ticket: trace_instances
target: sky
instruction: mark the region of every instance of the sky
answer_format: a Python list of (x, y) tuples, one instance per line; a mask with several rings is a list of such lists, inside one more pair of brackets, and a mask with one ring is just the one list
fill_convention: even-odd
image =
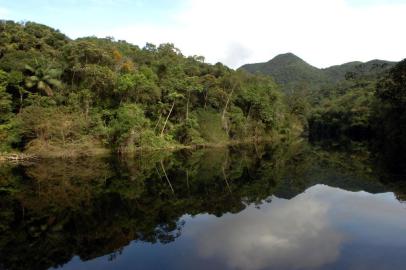
[(44, 24), (60, 30), (71, 38), (87, 36), (112, 37), (118, 40), (125, 40), (142, 47), (148, 42), (156, 44), (171, 42), (186, 55), (203, 55), (208, 63), (222, 62), (235, 69), (246, 63), (264, 62), (281, 53), (291, 52), (313, 65), (320, 68), (352, 61), (365, 61), (376, 59), (399, 61), (406, 57), (406, 37), (404, 28), (406, 24), (406, 0), (245, 0), (78, 0), (0, 0), (0, 18), (18, 21), (32, 21)]

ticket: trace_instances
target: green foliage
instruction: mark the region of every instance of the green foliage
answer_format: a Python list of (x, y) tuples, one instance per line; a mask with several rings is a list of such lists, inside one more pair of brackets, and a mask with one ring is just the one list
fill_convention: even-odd
[(260, 73), (266, 75), (270, 75), (275, 79), (277, 83), (281, 84), (286, 92), (290, 93), (302, 82), (310, 83), (312, 87), (318, 87), (328, 82), (328, 78), (322, 70), (312, 66), (290, 52), (286, 54), (282, 54), (277, 56), (268, 62), (255, 64), (250, 64), (242, 66), (241, 69), (246, 70), (252, 73)]
[(144, 111), (138, 106), (134, 104), (124, 104), (118, 108), (113, 119), (110, 123), (110, 138), (111, 142), (114, 146), (119, 152), (125, 152), (129, 150), (144, 146), (145, 143), (150, 143), (154, 146), (161, 143), (155, 142), (151, 138), (156, 136), (149, 129), (150, 121), (144, 117)]
[(397, 64), (394, 68), (390, 70), (389, 74), (379, 82), (376, 93), (377, 96), (381, 101), (386, 103), (391, 106), (394, 110), (399, 109), (404, 109), (404, 105), (406, 104), (406, 59)]
[(379, 81), (375, 93), (378, 100), (379, 108), (377, 104), (374, 116), (375, 120), (375, 125), (379, 136), (391, 141), (394, 145), (398, 145), (398, 150), (403, 149), (403, 145), (406, 145), (406, 65), (406, 59), (397, 64), (387, 75)]
[(45, 67), (38, 65), (34, 67), (28, 65), (27, 64), (25, 68), (28, 74), (25, 80), (25, 85), (27, 89), (35, 89), (42, 93), (46, 94), (48, 96), (53, 96), (54, 94), (53, 88), (54, 89), (62, 88), (62, 83), (58, 80), (61, 74), (61, 70), (55, 69), (56, 68)]
[(16, 148), (20, 145), (21, 141), (21, 132), (20, 127), (21, 125), (19, 119), (14, 118), (2, 124), (0, 124), (0, 152), (9, 152)]
[(213, 109), (209, 110), (203, 110), (201, 109), (197, 111), (197, 117), (201, 136), (207, 141), (213, 143), (219, 143), (226, 142), (228, 138), (227, 134), (223, 128), (222, 129), (222, 124), (221, 115), (214, 110)]
[[(213, 65), (204, 63), (204, 58), (200, 56), (186, 57), (172, 44), (150, 45), (141, 48), (123, 41), (115, 41), (111, 38), (89, 37), (71, 40), (49, 27), (29, 22), (21, 24), (2, 20), (0, 35), (0, 79), (0, 120), (2, 141), (5, 148), (28, 149), (35, 145), (67, 148), (85, 143), (108, 146), (120, 152), (149, 147), (165, 147), (180, 144), (192, 145), (208, 143), (221, 144), (233, 140), (254, 140), (274, 136), (290, 139), (299, 135), (308, 128), (310, 135), (333, 136), (342, 134), (363, 137), (372, 136), (378, 129), (376, 123), (385, 122), (384, 133), (391, 137), (403, 137), (394, 131), (396, 123), (403, 127), (404, 88), (402, 67), (398, 66), (391, 71), (391, 75), (379, 83), (376, 95), (374, 93), (377, 80), (395, 64), (391, 62), (376, 60), (364, 63), (353, 62), (324, 69), (315, 68), (293, 54), (280, 55), (266, 63), (242, 66), (237, 72), (219, 63)], [(273, 75), (275, 82), (271, 77), (258, 74)], [(282, 94), (277, 83), (281, 84)], [(39, 115), (36, 119), (30, 114)]]
[(70, 40), (58, 31), (46, 26), (32, 22), (20, 23), (16, 23), (12, 21), (6, 21), (2, 20), (0, 23), (0, 43), (2, 45), (0, 49), (0, 55), (8, 54), (9, 52), (18, 51), (22, 51), (26, 52), (35, 50), (41, 52), (41, 54), (53, 57), (58, 57), (60, 54), (60, 49)]
[(268, 77), (252, 77), (248, 76), (244, 82), (241, 93), (238, 98), (239, 98), (236, 102), (243, 110), (250, 119), (258, 120), (262, 122), (269, 128), (275, 127), (277, 124), (276, 114), (278, 110), (281, 110), (280, 105), (278, 102), (280, 98), (278, 93), (276, 84)]
[(194, 112), (193, 114), (189, 114), (188, 119), (177, 127), (175, 133), (175, 137), (180, 143), (188, 145), (199, 144), (204, 144), (205, 140), (201, 137), (201, 135), (199, 131), (200, 129), (198, 117), (198, 114)]
[(383, 142), (389, 142), (404, 145), (403, 135), (406, 128), (406, 116), (405, 112), (406, 98), (406, 75), (405, 60), (392, 67), (387, 73), (382, 73), (382, 69), (387, 67), (387, 65), (378, 61), (373, 61), (369, 62), (372, 66), (369, 72), (365, 71), (365, 66), (358, 67), (359, 72), (355, 73), (347, 74), (347, 80), (345, 84), (338, 84), (335, 89), (330, 90), (328, 94), (325, 98), (313, 103), (315, 105), (309, 117), (309, 127), (311, 137), (339, 137), (343, 135), (359, 139), (376, 138)]
[(160, 97), (160, 90), (156, 83), (156, 79), (151, 69), (143, 68), (142, 70), (133, 72), (120, 75), (117, 80), (117, 86), (115, 90), (121, 101), (122, 102), (133, 102), (146, 104), (150, 104), (156, 102)]
[(277, 86), (271, 78), (232, 70), (219, 63), (213, 65), (204, 63), (204, 58), (200, 56), (186, 57), (172, 44), (162, 44), (158, 46), (147, 44), (143, 49), (123, 41), (115, 41), (111, 38), (89, 37), (71, 40), (49, 27), (29, 22), (21, 24), (8, 21), (1, 24), (0, 68), (4, 70), (5, 83), (0, 90), (2, 118), (3, 123), (16, 119), (21, 123), (21, 139), (17, 150), (29, 149), (34, 145), (44, 147), (75, 147), (83, 142), (103, 144), (121, 152), (148, 147), (162, 147), (184, 144), (225, 143), (229, 140), (244, 140), (259, 136), (266, 137), (278, 132), (286, 119), (287, 110)]
[(89, 89), (98, 96), (101, 101), (108, 101), (112, 97), (113, 91), (116, 85), (116, 80), (117, 74), (108, 67), (95, 64), (88, 64), (83, 67), (78, 75), (83, 77), (82, 87)]
[(354, 88), (347, 91), (344, 95), (331, 99), (326, 99), (314, 110), (309, 118), (309, 124), (311, 133), (321, 137), (325, 137), (345, 135), (360, 137), (368, 137), (372, 135), (371, 124), (371, 116), (373, 112), (374, 94), (373, 95), (374, 90), (373, 85), (369, 85), (369, 87), (361, 88)]
[(0, 70), (0, 124), (4, 123), (6, 121), (11, 117), (12, 101), (11, 96), (10, 94), (6, 92), (6, 87), (8, 83), (8, 74), (5, 72)]
[(6, 89), (8, 84), (9, 78), (8, 74), (0, 69), (0, 152), (5, 152), (11, 150), (12, 146), (19, 142), (19, 135), (16, 127), (17, 125), (12, 113), (12, 95), (7, 92)]
[(51, 144), (65, 145), (71, 143), (81, 140), (81, 137), (87, 133), (86, 126), (87, 128), (87, 123), (84, 118), (80, 117), (77, 113), (71, 112), (68, 108), (52, 106), (53, 107), (45, 107), (38, 105), (32, 105), (25, 108), (19, 113), (18, 117), (21, 122), (21, 132), (24, 140), (31, 141), (39, 140), (39, 141)]

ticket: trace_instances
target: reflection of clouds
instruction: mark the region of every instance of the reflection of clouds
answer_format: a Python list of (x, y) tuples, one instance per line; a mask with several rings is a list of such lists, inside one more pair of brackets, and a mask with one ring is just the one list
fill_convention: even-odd
[(327, 214), (329, 209), (328, 205), (314, 198), (308, 193), (304, 193), (291, 200), (274, 200), (270, 206), (266, 206), (260, 210), (250, 209), (237, 215), (227, 215), (213, 223), (202, 222), (201, 226), (205, 226), (204, 231), (205, 235), (199, 238), (197, 244), (200, 255), (204, 257), (217, 257), (226, 263), (230, 268), (245, 269), (260, 269), (271, 266), (276, 269), (285, 268), (289, 269), (310, 268), (315, 268), (335, 261), (339, 255), (339, 249), (343, 240), (343, 235), (333, 230), (330, 225)]

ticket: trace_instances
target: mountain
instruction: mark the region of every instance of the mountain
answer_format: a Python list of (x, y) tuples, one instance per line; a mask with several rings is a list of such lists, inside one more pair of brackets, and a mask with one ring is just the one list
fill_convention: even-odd
[(341, 65), (334, 66), (323, 69), (322, 70), (329, 78), (330, 81), (334, 83), (344, 80), (346, 75), (349, 75), (349, 73), (357, 74), (359, 76), (368, 77), (375, 77), (393, 67), (397, 63), (388, 61), (375, 59), (364, 63), (359, 61), (346, 63)]
[(290, 52), (285, 54), (281, 54), (277, 56), (269, 61), (265, 63), (248, 64), (241, 67), (243, 69), (252, 73), (260, 73), (273, 76), (277, 83), (282, 84), (286, 84), (295, 81), (322, 81), (326, 80), (325, 73), (324, 75), (323, 71), (307, 63), (303, 60)]
[(251, 73), (259, 73), (272, 76), (276, 82), (280, 84), (285, 91), (289, 92), (304, 86), (311, 88), (313, 90), (317, 90), (345, 80), (347, 75), (358, 76), (356, 75), (369, 76), (376, 76), (394, 66), (395, 62), (380, 60), (373, 60), (365, 63), (357, 61), (320, 69), (311, 65), (292, 53), (287, 53), (278, 55), (269, 61), (264, 63), (246, 64), (238, 69), (249, 71)]

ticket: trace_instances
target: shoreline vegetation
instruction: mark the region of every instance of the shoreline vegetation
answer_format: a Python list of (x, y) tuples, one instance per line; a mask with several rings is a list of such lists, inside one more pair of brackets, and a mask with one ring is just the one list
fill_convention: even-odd
[[(87, 149), (76, 148), (68, 148), (53, 150), (46, 149), (43, 151), (32, 153), (16, 152), (4, 153), (0, 153), (0, 162), (34, 162), (39, 160), (52, 158), (63, 159), (75, 159), (85, 157), (102, 157), (117, 154), (110, 149), (98, 147), (91, 147)], [(187, 149), (194, 150), (206, 148), (220, 148), (248, 144), (279, 143), (285, 139), (280, 137), (266, 138), (250, 138), (242, 140), (230, 140), (226, 142), (216, 143), (205, 143), (190, 145), (175, 144), (166, 146), (161, 148), (145, 147), (139, 147), (126, 151), (120, 152), (120, 155), (128, 155), (140, 153), (153, 153), (162, 150), (169, 151), (169, 152)], [(296, 141), (301, 141), (297, 136)]]
[(19, 23), (0, 20), (0, 161), (15, 161), (39, 158), (67, 158), (113, 154), (122, 155), (138, 151), (173, 150), (185, 148), (216, 147), (240, 143), (270, 140), (275, 143), (294, 141), (305, 135), (310, 139), (338, 139), (343, 136), (358, 140), (375, 140), (379, 144), (378, 148), (396, 150), (400, 156), (405, 157), (406, 133), (406, 60), (396, 63), (375, 60), (366, 63), (336, 66), (324, 71), (316, 69), (292, 54), (281, 55), (266, 63), (266, 67), (255, 71), (242, 68), (234, 70), (220, 63), (212, 64), (206, 63), (203, 56), (185, 56), (172, 44), (162, 44), (158, 46), (148, 43), (142, 48), (124, 41), (111, 38), (84, 37), (73, 40), (53, 28), (32, 22)]

